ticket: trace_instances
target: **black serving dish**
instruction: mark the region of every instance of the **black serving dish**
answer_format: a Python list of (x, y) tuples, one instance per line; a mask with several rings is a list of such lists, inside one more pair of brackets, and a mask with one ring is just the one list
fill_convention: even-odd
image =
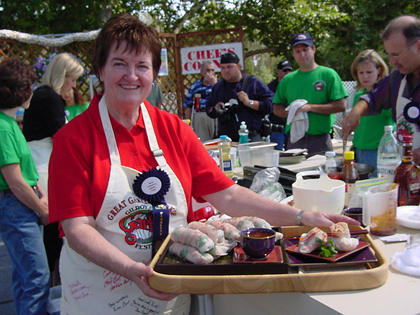
[[(227, 255), (214, 260), (212, 263), (203, 265), (194, 264), (180, 258), (168, 252), (169, 248), (172, 243), (172, 240), (170, 240), (161, 255), (154, 267), (155, 271), (160, 273), (174, 275), (239, 275), (262, 274), (288, 274), (288, 266), (283, 260), (282, 249), (271, 252), (272, 258), (265, 260), (253, 260), (241, 255), (242, 251), (239, 245)], [(237, 256), (234, 258), (235, 252)]]

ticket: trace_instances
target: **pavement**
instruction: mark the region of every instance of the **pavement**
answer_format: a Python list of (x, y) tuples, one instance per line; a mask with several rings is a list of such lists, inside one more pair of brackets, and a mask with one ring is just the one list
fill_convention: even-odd
[(12, 292), (12, 266), (10, 258), (6, 248), (0, 236), (0, 298), (0, 315), (15, 315), (16, 313), (14, 307)]

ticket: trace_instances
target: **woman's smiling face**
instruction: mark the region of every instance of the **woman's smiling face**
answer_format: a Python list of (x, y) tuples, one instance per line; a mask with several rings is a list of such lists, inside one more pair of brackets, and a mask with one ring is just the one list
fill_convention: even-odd
[(115, 42), (112, 46), (106, 63), (100, 72), (100, 79), (104, 85), (106, 101), (109, 106), (119, 106), (123, 105), (134, 106), (139, 106), (146, 98), (150, 92), (153, 81), (153, 75), (152, 58), (151, 53), (147, 50), (139, 53), (127, 46), (127, 42), (121, 42), (117, 49)]

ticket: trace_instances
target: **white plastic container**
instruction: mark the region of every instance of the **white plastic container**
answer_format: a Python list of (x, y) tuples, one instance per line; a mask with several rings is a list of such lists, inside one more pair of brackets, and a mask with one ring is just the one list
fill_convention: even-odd
[(238, 145), (238, 152), (242, 167), (243, 166), (254, 166), (256, 165), (269, 167), (273, 166), (277, 166), (279, 163), (279, 151), (275, 151), (274, 148), (278, 143), (270, 143), (268, 142), (260, 141), (258, 142), (252, 142)]
[(303, 172), (297, 173), (296, 180), (292, 185), (292, 189), (294, 204), (295, 207), (305, 211), (314, 211), (327, 212), (339, 214), (341, 213), (344, 207), (345, 197), (345, 181), (329, 178), (324, 172), (319, 179), (303, 179), (304, 176), (321, 174), (319, 171), (308, 171)]

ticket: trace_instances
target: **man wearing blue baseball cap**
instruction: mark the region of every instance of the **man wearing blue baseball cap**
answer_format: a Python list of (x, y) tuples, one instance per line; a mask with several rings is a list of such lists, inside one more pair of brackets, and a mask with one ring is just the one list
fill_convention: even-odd
[(333, 150), (331, 139), (332, 128), (335, 121), (335, 113), (345, 111), (346, 107), (346, 101), (345, 99), (348, 95), (337, 72), (330, 68), (318, 65), (315, 61), (315, 56), (316, 48), (312, 39), (309, 34), (298, 33), (293, 36), (291, 40), (292, 55), (299, 66), (299, 69), (284, 77), (279, 84), (273, 100), (273, 110), (274, 114), (280, 117), (287, 117), (286, 131), (288, 138), (286, 149), (299, 148), (306, 148), (309, 154), (317, 152), (323, 152)]

